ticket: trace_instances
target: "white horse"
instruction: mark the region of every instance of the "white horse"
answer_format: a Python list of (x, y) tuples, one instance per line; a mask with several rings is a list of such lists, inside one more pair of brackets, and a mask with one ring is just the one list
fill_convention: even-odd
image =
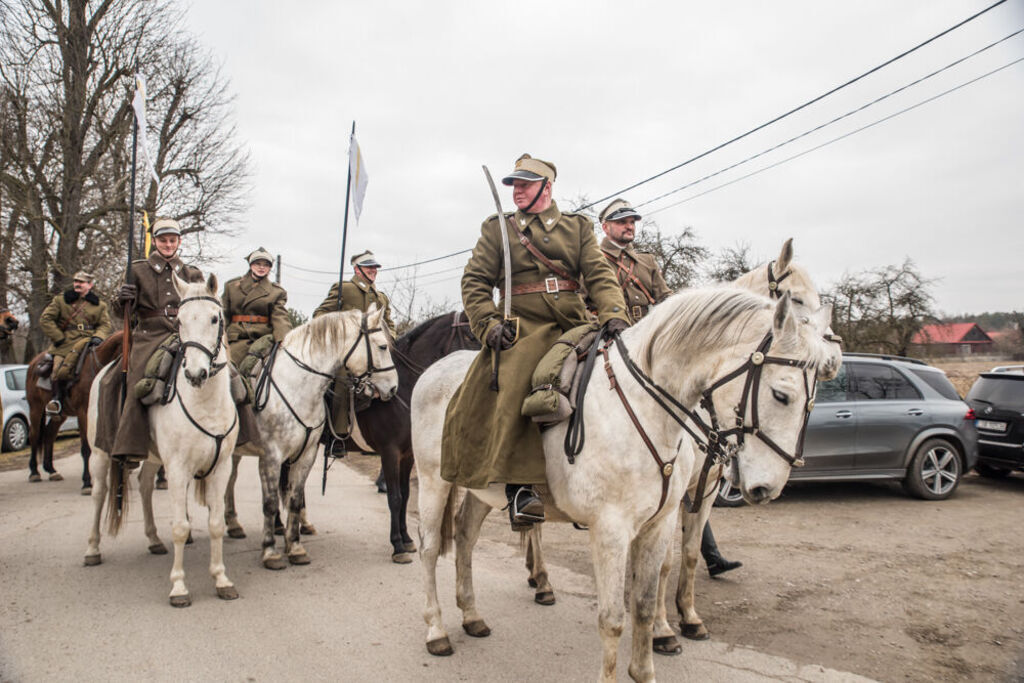
[[(822, 347), (812, 341), (824, 331), (800, 323), (786, 294), (777, 303), (740, 289), (690, 290), (674, 295), (621, 335), (621, 342), (604, 346), (602, 361), (605, 369), (594, 373), (580, 411), (588, 429), (587, 439), (572, 465), (563, 454), (564, 423), (546, 431), (543, 437), (549, 491), (547, 518), (563, 517), (588, 525), (599, 598), (599, 629), (603, 645), (602, 680), (614, 680), (618, 645), (624, 621), (623, 601), (627, 556), (631, 554), (633, 645), (629, 674), (636, 680), (653, 680), (652, 633), (660, 571), (671, 543), (680, 501), (694, 465), (694, 452), (681, 424), (684, 411), (692, 412), (705, 391), (736, 369), (739, 374), (716, 388), (709, 398), (718, 415), (731, 416), (742, 404), (747, 406), (743, 424), (759, 414), (762, 428), (785, 453), (795, 452), (805, 420), (808, 376), (823, 358)], [(444, 411), (472, 361), (474, 353), (457, 353), (431, 366), (418, 382), (412, 398), (413, 441), (419, 479), (420, 551), (425, 573), (427, 650), (436, 655), (452, 654), (436, 595), (436, 561), (449, 544), (456, 488), (439, 477)], [(463, 612), (463, 628), (472, 636), (484, 637), (491, 632), (476, 610), (471, 577), (471, 551), (484, 518), (491, 508), (505, 506), (503, 485), (469, 491), (455, 521), (457, 601)], [(767, 502), (778, 495), (787, 481), (790, 463), (761, 439), (747, 439), (738, 455), (739, 487), (752, 501)], [(763, 390), (750, 397), (745, 376), (756, 376)], [(637, 415), (631, 424), (626, 413)]]
[[(179, 335), (182, 345), (181, 361), (171, 379), (174, 383), (170, 402), (153, 404), (148, 410), (151, 442), (149, 458), (139, 479), (151, 552), (160, 553), (163, 546), (156, 534), (151, 505), (153, 476), (161, 463), (167, 474), (173, 514), (174, 561), (170, 577), (173, 586), (169, 597), (171, 606), (183, 607), (191, 605), (191, 596), (185, 583), (182, 554), (191, 529), (186, 512), (188, 486), (194, 478), (196, 501), (209, 507), (210, 573), (214, 578), (218, 597), (227, 600), (237, 599), (238, 593), (227, 575), (223, 561), (224, 495), (230, 468), (229, 460), (238, 432), (236, 408), (230, 392), (225, 324), (215, 276), (211, 275), (206, 283), (187, 283), (173, 275), (173, 284), (180, 298), (177, 317)], [(128, 499), (124, 468), (117, 466), (111, 468), (109, 454), (92, 445), (93, 453), (89, 468), (95, 483), (93, 492), (94, 518), (85, 559), (86, 566), (100, 564), (100, 519), (107, 492), (109, 471), (109, 533), (115, 536), (125, 521)], [(100, 381), (117, 364), (112, 362), (95, 377), (90, 397), (89, 424), (90, 441), (96, 432)]]
[[(391, 358), (388, 334), (381, 324), (384, 311), (373, 306), (365, 313), (355, 310), (325, 314), (292, 330), (273, 353), (269, 372), (256, 388), (256, 422), (265, 452), (259, 463), (264, 515), (262, 564), (269, 569), (283, 569), (289, 564), (308, 564), (310, 559), (300, 540), (300, 519), (305, 508), (304, 485), (315, 460), (321, 433), (327, 418), (323, 394), (342, 365), (356, 378), (357, 390), (366, 396), (390, 400), (397, 392), (398, 376)], [(288, 512), (284, 534), (286, 559), (276, 550), (274, 537), (279, 498)], [(282, 466), (287, 466), (287, 481), (282, 481)]]

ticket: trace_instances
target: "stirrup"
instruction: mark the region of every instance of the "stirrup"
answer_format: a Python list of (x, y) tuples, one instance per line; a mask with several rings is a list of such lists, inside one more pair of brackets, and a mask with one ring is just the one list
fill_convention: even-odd
[(515, 491), (509, 506), (510, 521), (513, 525), (541, 523), (545, 521), (543, 503), (532, 487), (522, 486)]
[(45, 414), (53, 416), (59, 415), (62, 411), (62, 406), (60, 401), (56, 399), (52, 399), (46, 404), (45, 409)]

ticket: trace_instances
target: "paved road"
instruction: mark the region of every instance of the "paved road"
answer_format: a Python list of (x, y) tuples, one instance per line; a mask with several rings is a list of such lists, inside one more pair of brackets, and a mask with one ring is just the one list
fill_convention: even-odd
[[(148, 555), (138, 503), (132, 510), (127, 528), (117, 539), (103, 539), (103, 565), (82, 567), (91, 510), (90, 499), (78, 495), (78, 460), (61, 462), (66, 481), (28, 484), (23, 470), (0, 474), (0, 681), (181, 680), (242, 681), (297, 680), (590, 681), (597, 676), (600, 648), (596, 628), (596, 601), (592, 578), (552, 565), (558, 580), (558, 605), (550, 607), (535, 606), (518, 557), (503, 538), (482, 539), (474, 564), (479, 605), (494, 633), (489, 639), (471, 639), (462, 632), (454, 597), (452, 559), (443, 559), (439, 571), (442, 606), (456, 653), (447, 659), (425, 653), (420, 566), (391, 564), (385, 501), (364, 476), (342, 465), (332, 469), (326, 496), (311, 495), (309, 514), (321, 532), (305, 542), (314, 563), (273, 573), (260, 567), (258, 478), (253, 460), (244, 461), (237, 491), (239, 512), (250, 537), (225, 541), (225, 562), (242, 598), (231, 603), (218, 600), (206, 569), (209, 555), (204, 510), (197, 513), (196, 544), (187, 550), (186, 573), (195, 604), (186, 610), (168, 607), (170, 556)], [(866, 681), (861, 677), (713, 641), (684, 644), (683, 656), (655, 660), (662, 681)], [(167, 492), (156, 492), (157, 525), (166, 543), (171, 539)], [(620, 651), (620, 680), (626, 680), (628, 629)]]

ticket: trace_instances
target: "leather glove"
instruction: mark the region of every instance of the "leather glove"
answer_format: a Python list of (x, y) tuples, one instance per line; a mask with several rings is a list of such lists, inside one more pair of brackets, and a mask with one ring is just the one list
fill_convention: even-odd
[(135, 302), (137, 295), (137, 285), (126, 283), (121, 286), (118, 296), (118, 299), (122, 306), (126, 306)]
[(6, 319), (4, 323), (6, 328), (10, 331), (18, 329), (20, 322), (13, 316)]
[(504, 320), (502, 323), (494, 327), (488, 334), (486, 340), (488, 346), (493, 349), (498, 350), (504, 350), (510, 348), (514, 343), (516, 339), (516, 334), (513, 326)]
[(606, 321), (604, 328), (605, 336), (610, 337), (617, 335), (629, 327), (629, 324), (624, 320), (617, 318), (613, 318)]

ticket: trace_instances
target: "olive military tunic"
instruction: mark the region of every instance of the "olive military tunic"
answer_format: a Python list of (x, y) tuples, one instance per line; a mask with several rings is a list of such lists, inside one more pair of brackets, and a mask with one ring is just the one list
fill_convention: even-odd
[(222, 303), (228, 324), (226, 330), (232, 363), (237, 367), (253, 342), (261, 337), (272, 334), (275, 341), (281, 342), (292, 328), (286, 309), (287, 293), (282, 287), (265, 277), (256, 279), (248, 272), (242, 276), (228, 281), (223, 288)]
[[(533, 368), (563, 332), (589, 322), (582, 297), (576, 291), (538, 292), (514, 295), (511, 304), (512, 316), (519, 318), (519, 338), (511, 348), (500, 351), (498, 392), (490, 390), (494, 351), (486, 345), (487, 333), (503, 320), (502, 306), (494, 303), (493, 288), (504, 288), (504, 267), (499, 216), (494, 215), (485, 220), (462, 279), (463, 303), (474, 333), (485, 345), (474, 360), (465, 379), (447, 407), (442, 446), (442, 478), (465, 487), (482, 488), (493, 482), (532, 484), (545, 482), (544, 455), (539, 427), (521, 412), (522, 401), (529, 392)], [(627, 320), (621, 291), (611, 266), (598, 247), (591, 221), (583, 215), (561, 212), (554, 202), (540, 214), (525, 214), (520, 211), (506, 215), (545, 257), (585, 286), (598, 311), (598, 321), (603, 324), (612, 318)], [(556, 274), (527, 251), (509, 226), (513, 286), (540, 283)]]
[[(373, 303), (384, 310), (383, 321), (393, 339), (396, 335), (396, 328), (391, 316), (390, 301), (386, 294), (377, 290), (374, 285), (357, 273), (348, 281), (342, 283), (340, 308), (338, 304), (338, 283), (333, 284), (327, 296), (313, 313), (313, 318), (335, 311), (358, 310), (365, 312)], [(337, 434), (344, 435), (349, 432), (349, 405), (348, 374), (343, 366), (336, 375), (331, 389), (335, 397), (332, 403), (332, 423)]]
[(615, 269), (617, 278), (623, 290), (630, 322), (634, 323), (647, 314), (651, 306), (662, 301), (673, 293), (664, 278), (653, 254), (637, 252), (631, 243), (622, 249), (606, 237), (601, 243), (601, 249)]
[[(119, 405), (121, 396), (121, 378), (120, 365), (107, 372), (101, 384), (101, 409), (97, 427), (96, 444), (111, 455), (124, 455), (137, 459), (145, 458), (148, 453), (150, 437), (146, 408), (134, 397), (133, 388), (143, 376), (148, 359), (163, 341), (177, 330), (176, 314), (180, 298), (172, 283), (172, 271), (181, 279), (190, 282), (203, 282), (203, 273), (198, 269), (183, 263), (178, 256), (166, 261), (155, 249), (147, 259), (132, 262), (132, 281), (137, 287), (137, 294), (133, 315), (129, 364), (127, 376), (127, 395), (122, 409)], [(115, 301), (113, 307), (115, 315), (120, 315), (122, 310), (119, 302)]]
[[(67, 379), (73, 367), (63, 367), (63, 360), (73, 353), (77, 355), (92, 337), (105, 338), (110, 334), (112, 328), (107, 304), (99, 299), (92, 290), (81, 296), (73, 288), (55, 296), (51, 302), (44, 310), (40, 318), (40, 327), (52, 343), (46, 351), (54, 356), (53, 379)], [(70, 359), (69, 364), (74, 363), (74, 359)]]

